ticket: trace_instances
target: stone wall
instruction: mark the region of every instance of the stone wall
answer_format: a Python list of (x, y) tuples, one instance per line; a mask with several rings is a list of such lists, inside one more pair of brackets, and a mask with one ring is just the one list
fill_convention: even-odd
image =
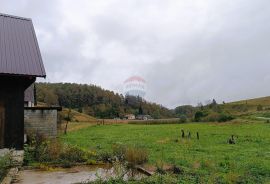
[(53, 138), (57, 136), (57, 110), (55, 109), (25, 109), (24, 112), (24, 125), (25, 133), (28, 134), (33, 134), (38, 133), (43, 135), (49, 138)]

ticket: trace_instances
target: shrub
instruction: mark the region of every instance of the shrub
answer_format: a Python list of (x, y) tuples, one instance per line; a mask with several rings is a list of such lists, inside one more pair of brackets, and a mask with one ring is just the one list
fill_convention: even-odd
[(36, 162), (46, 163), (59, 164), (69, 165), (78, 162), (86, 162), (94, 157), (96, 155), (92, 152), (85, 151), (75, 146), (66, 145), (55, 139), (53, 140), (49, 140), (41, 142), (39, 140), (33, 139), (32, 140), (29, 144), (25, 145), (25, 149), (24, 164), (27, 165)]
[(10, 155), (8, 155), (0, 157), (0, 184), (1, 182), (7, 173), (8, 170), (11, 166), (11, 159)]
[(204, 119), (203, 117), (203, 121), (208, 122), (215, 122), (219, 120), (220, 116), (220, 114), (215, 112), (210, 113), (208, 116), (207, 115)]
[(182, 123), (186, 123), (187, 121), (187, 117), (185, 115), (181, 115), (179, 119), (179, 122)]
[(42, 142), (40, 146), (37, 147), (39, 148), (35, 150), (35, 160), (39, 162), (52, 162), (56, 161), (60, 158), (60, 154), (63, 152), (64, 148), (64, 146), (59, 141), (55, 139), (55, 140), (46, 141)]
[(124, 159), (124, 155), (126, 150), (126, 146), (121, 144), (116, 144), (112, 146), (113, 154), (113, 155), (117, 157), (119, 161), (123, 161)]
[(59, 159), (66, 161), (73, 162), (73, 163), (80, 162), (86, 162), (88, 158), (87, 153), (81, 149), (75, 146), (66, 145), (65, 147), (59, 155)]
[(107, 151), (103, 152), (100, 152), (98, 156), (98, 160), (105, 162), (111, 162), (112, 161), (112, 157), (113, 157), (112, 153), (106, 152)]
[(206, 116), (205, 115), (202, 111), (197, 111), (195, 114), (194, 118), (195, 122), (197, 122), (201, 121), (202, 118)]
[(247, 112), (248, 110), (248, 105), (246, 104), (235, 104), (230, 107), (235, 111), (242, 112)]
[(24, 165), (28, 165), (33, 162), (35, 161), (33, 148), (26, 144), (24, 147)]
[(222, 113), (223, 114), (220, 114), (218, 121), (221, 122), (225, 122), (230, 121), (234, 119), (234, 117), (230, 115)]
[(26, 144), (24, 148), (25, 150), (24, 163), (27, 164), (34, 161), (39, 161), (43, 159), (42, 157), (46, 156), (48, 156), (43, 154), (45, 154), (46, 146), (46, 140), (44, 136), (41, 134), (38, 133), (34, 134), (30, 134), (27, 139), (28, 140), (28, 144)]
[(200, 121), (207, 122), (223, 122), (230, 121), (234, 119), (234, 117), (230, 115), (225, 113), (210, 112), (206, 115), (208, 116), (201, 117), (200, 120)]
[(262, 105), (258, 105), (257, 107), (257, 111), (262, 111), (263, 110), (263, 106)]

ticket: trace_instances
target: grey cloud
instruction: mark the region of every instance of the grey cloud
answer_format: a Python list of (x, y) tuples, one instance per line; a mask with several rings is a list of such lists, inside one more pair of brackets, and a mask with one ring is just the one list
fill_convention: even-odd
[(213, 0), (201, 1), (155, 0), (151, 1), (139, 0), (129, 0), (125, 1), (115, 0), (102, 0), (96, 1), (78, 0), (75, 5), (73, 0), (50, 0), (46, 1), (36, 0), (6, 1), (0, 0), (0, 12), (33, 18), (48, 76), (47, 82), (64, 82), (92, 83), (122, 93), (122, 82), (131, 75), (141, 75), (147, 82), (147, 99), (171, 107), (183, 104), (195, 104), (214, 98), (221, 102), (270, 95), (270, 76), (269, 72), (270, 66), (270, 55), (269, 51), (270, 45), (270, 2), (266, 0), (250, 1), (243, 0), (231, 1), (223, 0), (219, 1)]

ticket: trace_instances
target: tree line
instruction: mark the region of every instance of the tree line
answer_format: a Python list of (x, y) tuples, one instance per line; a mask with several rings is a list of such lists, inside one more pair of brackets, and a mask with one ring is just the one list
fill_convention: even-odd
[(95, 117), (102, 118), (123, 118), (127, 114), (133, 114), (137, 115), (141, 114), (150, 115), (155, 119), (164, 118), (170, 118), (175, 117), (174, 111), (155, 103), (148, 102), (143, 99), (139, 97), (133, 96), (124, 96), (115, 92), (107, 90), (95, 85), (80, 84), (72, 83), (36, 83), (36, 93), (37, 101), (45, 103), (49, 105), (59, 105), (67, 108), (71, 108)]
[(225, 109), (224, 106), (225, 102), (221, 105), (217, 103), (215, 99), (211, 100), (208, 104), (204, 105), (200, 102), (196, 107), (189, 105), (180, 106), (175, 108), (174, 111), (177, 117), (179, 117), (181, 122), (183, 123), (189, 120), (189, 121), (198, 122), (224, 122), (232, 120), (235, 118), (232, 114), (232, 113)]

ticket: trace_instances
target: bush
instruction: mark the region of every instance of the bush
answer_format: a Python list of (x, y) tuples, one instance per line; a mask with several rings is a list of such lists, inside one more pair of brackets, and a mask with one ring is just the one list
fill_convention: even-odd
[(11, 166), (11, 159), (10, 155), (5, 155), (7, 156), (0, 157), (0, 184), (1, 182), (6, 175), (8, 171), (8, 170)]
[(219, 119), (218, 117), (218, 122), (225, 122), (233, 120), (235, 118), (233, 116), (226, 114), (220, 114)]
[(217, 122), (219, 120), (220, 116), (220, 114), (215, 112), (210, 113), (209, 115), (202, 119), (204, 120), (201, 121), (208, 122)]
[(36, 139), (34, 138), (29, 144), (25, 145), (24, 162), (25, 166), (26, 165), (37, 162), (43, 163), (62, 164), (66, 165), (68, 164), (72, 164), (78, 162), (80, 163), (85, 162), (92, 159), (95, 155), (93, 152), (85, 151), (75, 146), (66, 145), (55, 139), (53, 140), (49, 140), (41, 142), (39, 140), (41, 139)]
[(98, 160), (105, 162), (112, 162), (112, 160), (113, 154), (108, 152), (100, 152), (98, 156)]
[[(45, 141), (40, 144), (41, 145), (33, 146), (37, 148), (34, 149), (34, 160), (38, 161), (39, 162), (52, 162), (56, 161), (60, 158), (60, 154), (64, 151), (64, 147), (63, 144), (56, 140), (52, 140), (48, 141)], [(31, 150), (31, 147), (30, 148)]]
[(123, 161), (124, 159), (125, 152), (126, 150), (126, 146), (121, 144), (116, 144), (112, 146), (113, 154), (113, 155), (117, 157), (119, 161)]
[(203, 117), (207, 116), (207, 114), (205, 114), (205, 113), (201, 111), (197, 111), (195, 114), (194, 119), (195, 122), (197, 122), (201, 121)]
[(60, 160), (67, 161), (75, 163), (79, 162), (77, 163), (86, 162), (88, 160), (88, 156), (86, 152), (79, 148), (75, 146), (66, 145), (62, 151), (60, 152), (59, 157)]
[(262, 105), (258, 105), (257, 107), (257, 111), (262, 111), (263, 110), (263, 106)]
[(195, 120), (197, 123), (198, 121), (205, 122), (223, 122), (230, 121), (234, 119), (234, 117), (229, 114), (224, 113), (220, 113), (211, 111), (210, 112), (202, 111), (198, 111), (195, 115), (194, 121)]
[(185, 115), (181, 115), (179, 119), (179, 122), (182, 123), (186, 123), (187, 121), (187, 117)]

